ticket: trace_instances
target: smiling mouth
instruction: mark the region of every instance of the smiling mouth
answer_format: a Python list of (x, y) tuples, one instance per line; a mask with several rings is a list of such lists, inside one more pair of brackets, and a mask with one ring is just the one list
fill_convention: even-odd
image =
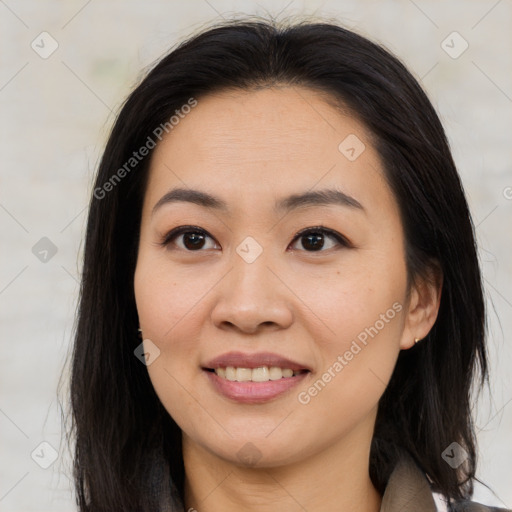
[(220, 366), (215, 368), (202, 368), (204, 375), (208, 377), (208, 381), (219, 394), (228, 399), (241, 404), (263, 404), (285, 396), (308, 377), (311, 371), (306, 369), (295, 370), (273, 366), (260, 366), (252, 368), (228, 366), (224, 367)]
[(287, 368), (283, 368), (272, 366), (263, 366), (255, 368), (251, 368), (227, 366), (228, 367), (210, 368), (203, 368), (207, 371), (215, 374), (222, 379), (234, 382), (264, 382), (280, 380), (286, 378), (295, 377), (309, 372), (309, 370), (294, 370)]

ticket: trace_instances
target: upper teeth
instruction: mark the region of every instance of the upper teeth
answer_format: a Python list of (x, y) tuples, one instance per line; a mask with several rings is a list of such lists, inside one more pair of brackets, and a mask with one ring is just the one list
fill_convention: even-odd
[(264, 366), (252, 369), (250, 368), (237, 367), (217, 368), (213, 371), (220, 377), (232, 381), (239, 381), (243, 382), (248, 381), (259, 382), (263, 382), (271, 380), (277, 380), (286, 377), (291, 377), (301, 372), (285, 368)]

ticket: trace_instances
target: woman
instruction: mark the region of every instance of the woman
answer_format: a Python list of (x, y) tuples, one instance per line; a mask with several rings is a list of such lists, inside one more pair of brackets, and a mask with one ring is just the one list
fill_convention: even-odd
[(74, 352), (71, 389), (77, 498), (81, 511), (176, 510), (184, 511), (283, 510), (434, 511), (444, 499), (448, 510), (493, 510), (471, 502), (476, 463), (475, 435), (470, 412), (470, 386), (480, 370), (480, 385), (487, 377), (484, 300), (470, 214), (441, 123), (418, 83), (394, 56), (361, 36), (330, 23), (297, 23), (281, 27), (270, 21), (227, 21), (187, 40), (158, 63), (127, 99), (114, 125), (98, 171), (88, 218), (81, 297)]

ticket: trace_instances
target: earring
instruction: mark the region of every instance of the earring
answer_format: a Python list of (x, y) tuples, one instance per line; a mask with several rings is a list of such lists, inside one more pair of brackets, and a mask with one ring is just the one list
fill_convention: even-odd
[(420, 341), (422, 340), (419, 338), (415, 338), (414, 341), (415, 345), (416, 344)]
[(142, 339), (142, 330), (139, 326), (138, 330), (138, 334), (137, 335), (139, 339)]

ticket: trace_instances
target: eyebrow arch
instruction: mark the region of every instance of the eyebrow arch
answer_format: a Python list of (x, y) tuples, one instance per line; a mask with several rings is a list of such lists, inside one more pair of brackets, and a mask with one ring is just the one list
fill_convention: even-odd
[(208, 209), (216, 210), (226, 212), (230, 211), (227, 204), (221, 199), (214, 196), (206, 192), (187, 188), (175, 188), (166, 193), (155, 205), (152, 210), (152, 215), (161, 207), (166, 204), (178, 202), (186, 202), (193, 203)]
[(310, 191), (303, 193), (294, 194), (280, 200), (276, 203), (275, 208), (279, 212), (283, 211), (288, 212), (295, 209), (313, 206), (336, 205), (358, 209), (365, 212), (363, 205), (354, 198), (337, 189), (323, 189), (315, 191)]
[[(354, 198), (337, 189), (322, 189), (315, 191), (310, 191), (303, 193), (293, 194), (277, 201), (274, 206), (275, 212), (288, 212), (292, 210), (314, 206), (333, 205), (339, 205), (366, 212), (361, 203)], [(155, 205), (152, 210), (152, 215), (165, 204), (180, 202), (187, 202), (195, 204), (211, 210), (221, 211), (227, 213), (229, 210), (227, 203), (221, 199), (203, 191), (186, 188), (175, 188), (166, 193)]]

